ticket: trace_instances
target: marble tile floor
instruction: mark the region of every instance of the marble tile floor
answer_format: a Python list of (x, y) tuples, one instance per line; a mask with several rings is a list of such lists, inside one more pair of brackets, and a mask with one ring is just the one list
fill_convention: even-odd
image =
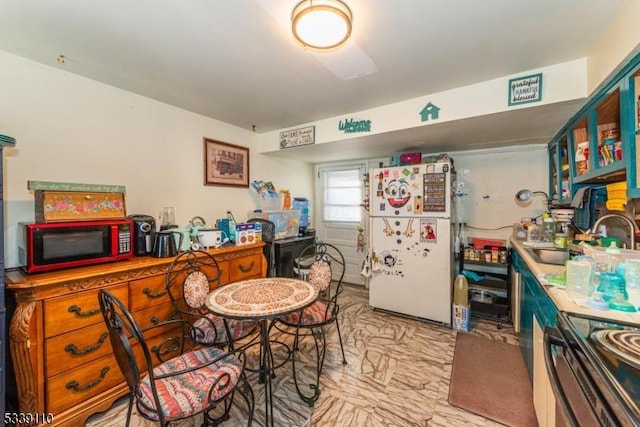
[[(365, 426), (369, 427), (408, 426), (500, 426), (500, 424), (451, 405), (447, 402), (455, 342), (456, 331), (437, 325), (372, 310), (368, 303), (368, 291), (362, 287), (346, 286), (341, 298), (340, 324), (348, 365), (342, 365), (337, 335), (333, 326), (328, 340), (327, 356), (321, 380), (321, 394), (314, 407), (310, 407), (300, 400), (296, 392), (289, 362), (278, 370), (274, 383), (274, 417), (276, 426)], [(472, 318), (472, 333), (516, 345), (519, 341), (510, 324), (504, 324), (500, 330), (493, 321)], [(108, 411), (94, 415), (87, 420), (86, 427), (119, 427), (125, 425), (127, 398), (121, 398)], [(248, 375), (255, 394), (256, 404), (253, 426), (264, 427), (264, 389), (253, 372)], [(236, 427), (246, 425), (246, 410), (238, 397), (230, 418), (223, 426)], [(178, 427), (199, 427), (203, 419), (199, 416), (173, 424)], [(144, 427), (157, 425), (138, 416), (134, 411), (130, 425)], [(276, 358), (284, 357), (284, 350), (275, 347)], [(305, 354), (304, 347), (299, 354)]]

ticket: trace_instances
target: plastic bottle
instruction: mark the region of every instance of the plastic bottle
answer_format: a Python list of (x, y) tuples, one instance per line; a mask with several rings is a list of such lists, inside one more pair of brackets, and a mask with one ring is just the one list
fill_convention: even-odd
[(593, 281), (595, 264), (595, 260), (591, 259), (586, 259), (589, 257), (575, 257), (574, 259), (567, 261), (566, 268), (566, 290), (567, 296), (577, 302), (587, 299), (591, 295), (593, 288)]
[(290, 210), (291, 208), (291, 195), (289, 190), (287, 189), (281, 189), (280, 191), (282, 198), (282, 209), (285, 210)]
[(231, 242), (235, 242), (236, 236), (236, 222), (234, 217), (231, 211), (227, 211), (226, 216), (228, 221), (229, 227), (229, 239)]
[(607, 268), (608, 272), (615, 273), (617, 269), (618, 264), (624, 261), (624, 257), (622, 255), (621, 249), (617, 247), (616, 242), (611, 242), (610, 246), (605, 249), (607, 256), (607, 262), (608, 266)]
[(531, 223), (527, 229), (527, 240), (531, 242), (535, 242), (539, 241), (539, 234), (537, 225), (535, 219), (534, 220), (533, 218)]
[(458, 274), (454, 281), (454, 304), (465, 306), (469, 305), (468, 298), (468, 282), (466, 278), (463, 274)]
[(543, 225), (542, 242), (554, 242), (556, 226), (555, 222), (553, 218), (548, 217), (543, 219)]

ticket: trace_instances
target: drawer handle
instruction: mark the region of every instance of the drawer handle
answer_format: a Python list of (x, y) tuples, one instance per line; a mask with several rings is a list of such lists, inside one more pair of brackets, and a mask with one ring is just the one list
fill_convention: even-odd
[(80, 307), (76, 305), (73, 305), (68, 308), (68, 312), (77, 314), (76, 315), (76, 316), (83, 317), (88, 317), (93, 316), (101, 312), (99, 309), (92, 309), (88, 311), (84, 312), (83, 313)]
[(109, 335), (105, 332), (100, 335), (98, 342), (83, 349), (79, 349), (75, 344), (69, 344), (65, 347), (65, 351), (75, 355), (79, 355), (86, 354), (90, 353), (100, 348)]
[(66, 384), (66, 389), (71, 389), (77, 392), (87, 390), (97, 385), (104, 380), (110, 368), (108, 367), (103, 367), (100, 373), (100, 376), (94, 380), (90, 381), (90, 382), (83, 386), (79, 385), (79, 383), (74, 380), (71, 381)]
[(255, 261), (251, 261), (250, 265), (248, 267), (244, 267), (241, 263), (239, 266), (239, 268), (243, 273), (247, 273), (252, 271), (255, 265)]
[(150, 298), (159, 298), (167, 294), (167, 292), (166, 290), (155, 293), (152, 292), (150, 288), (144, 288), (143, 290), (143, 294), (147, 295)]
[(150, 319), (150, 323), (154, 325), (157, 325), (159, 322), (159, 320), (157, 316), (152, 316)]

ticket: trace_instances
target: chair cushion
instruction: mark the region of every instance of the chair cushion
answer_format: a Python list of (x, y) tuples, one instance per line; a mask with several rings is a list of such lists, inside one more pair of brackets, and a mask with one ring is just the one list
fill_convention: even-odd
[(310, 284), (314, 286), (317, 290), (322, 291), (326, 289), (329, 285), (331, 281), (331, 270), (330, 266), (327, 262), (323, 261), (315, 261), (310, 268), (309, 276), (308, 280)]
[(183, 285), (184, 299), (189, 306), (193, 308), (200, 308), (205, 304), (208, 293), (210, 292), (209, 287), (209, 283), (206, 275), (200, 271), (192, 271), (186, 278)]
[[(180, 375), (155, 381), (160, 403), (160, 410), (164, 415), (166, 420), (174, 420), (198, 413), (209, 408), (209, 393), (213, 386), (211, 394), (213, 400), (218, 400), (224, 397), (232, 391), (236, 385), (242, 372), (242, 364), (234, 355), (228, 355), (219, 361), (209, 364), (213, 360), (221, 356), (224, 352), (218, 348), (209, 347), (178, 356), (154, 368), (153, 371), (156, 376), (173, 373), (186, 369), (200, 366), (200, 369)], [(158, 419), (149, 378), (147, 375), (139, 385), (138, 409), (151, 419)], [(229, 377), (221, 377), (226, 373)], [(213, 385), (220, 379), (220, 383)]]
[[(325, 323), (332, 319), (332, 312), (327, 310), (327, 304), (321, 301), (316, 301), (314, 304), (304, 309), (300, 326), (311, 326)], [(295, 312), (280, 318), (280, 321), (291, 326), (295, 326), (298, 325), (299, 317), (300, 312)]]
[[(198, 334), (202, 333), (202, 336), (197, 336), (195, 341), (201, 344), (207, 344), (211, 345), (215, 344), (224, 343), (228, 341), (223, 319), (215, 314), (209, 313), (205, 318), (201, 318), (193, 323), (194, 328), (198, 331)], [(257, 326), (258, 321), (247, 321), (227, 319), (227, 322), (231, 335), (233, 341), (240, 339), (250, 334)]]

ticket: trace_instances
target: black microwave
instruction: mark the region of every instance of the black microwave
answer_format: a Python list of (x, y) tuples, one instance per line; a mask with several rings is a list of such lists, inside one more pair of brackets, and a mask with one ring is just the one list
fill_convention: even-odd
[(18, 258), (19, 263), (27, 273), (35, 273), (116, 261), (131, 258), (133, 254), (132, 241), (133, 221), (128, 219), (121, 220), (110, 220), (46, 223), (19, 223)]

